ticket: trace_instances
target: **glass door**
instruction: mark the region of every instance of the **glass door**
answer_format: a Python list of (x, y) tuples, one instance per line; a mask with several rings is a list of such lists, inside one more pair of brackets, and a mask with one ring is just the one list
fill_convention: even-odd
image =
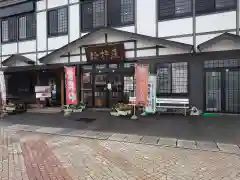
[(95, 77), (95, 83), (94, 81), (95, 88), (95, 92), (94, 94), (95, 98), (94, 103), (95, 103), (95, 107), (102, 108), (107, 107), (108, 103), (107, 102), (107, 74), (96, 74)]
[(111, 85), (111, 89), (109, 90), (108, 91), (108, 106), (110, 109), (113, 105), (123, 101), (124, 87), (124, 80), (122, 75), (120, 74), (116, 74), (112, 73), (108, 75), (108, 83), (112, 84)]
[(226, 69), (225, 72), (225, 89), (225, 112), (232, 113), (239, 113), (240, 111), (240, 70), (236, 69), (237, 70)]
[(221, 112), (222, 108), (222, 88), (221, 90), (222, 84), (222, 79), (221, 72), (216, 71), (212, 71), (210, 72), (205, 72), (205, 78), (206, 82), (205, 91), (205, 99), (206, 105), (205, 103), (206, 109), (206, 111), (215, 112)]
[(82, 98), (81, 96), (82, 101), (86, 104), (87, 107), (91, 107), (93, 106), (93, 102), (92, 87), (92, 74), (90, 73), (83, 73), (82, 78)]

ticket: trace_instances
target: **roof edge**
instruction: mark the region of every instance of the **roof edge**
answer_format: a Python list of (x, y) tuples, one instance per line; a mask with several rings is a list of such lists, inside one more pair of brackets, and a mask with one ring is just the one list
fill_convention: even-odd
[(192, 45), (178, 42), (169, 40), (162, 38), (139, 34), (126, 31), (120, 30), (117, 29), (104, 27), (104, 28), (95, 29), (95, 30), (73, 41), (55, 50), (43, 57), (39, 59), (39, 62), (44, 63), (45, 63), (46, 60), (52, 57), (53, 58), (65, 54), (60, 52), (64, 49), (66, 49), (66, 51), (68, 51), (68, 47), (75, 44), (93, 34), (93, 33), (102, 32), (114, 32), (121, 33), (127, 35), (128, 35), (134, 39), (137, 39), (137, 37), (142, 38), (143, 38), (154, 41), (157, 43), (164, 45), (170, 46), (171, 45), (181, 48), (191, 51), (192, 47)]

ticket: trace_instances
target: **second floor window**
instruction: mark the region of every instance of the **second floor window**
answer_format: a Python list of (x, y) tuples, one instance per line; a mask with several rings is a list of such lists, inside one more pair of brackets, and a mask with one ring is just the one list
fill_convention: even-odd
[[(88, 0), (82, 2), (81, 10), (82, 14), (81, 13), (82, 21), (82, 30), (90, 30), (95, 28), (99, 28), (105, 26), (106, 24), (109, 26), (119, 26), (129, 24), (133, 24), (134, 22), (134, 0)], [(106, 13), (108, 15), (107, 18), (107, 22), (105, 22), (105, 17)], [(105, 4), (107, 4), (107, 9), (105, 8)]]
[(158, 0), (159, 12), (159, 18), (160, 20), (172, 18), (184, 16), (191, 15), (192, 9), (192, 0)]
[(53, 36), (64, 35), (68, 33), (68, 9), (69, 8), (65, 7), (63, 8), (62, 8), (51, 10), (48, 13), (48, 34), (49, 36)]
[(134, 0), (108, 0), (108, 25), (113, 26), (119, 26), (127, 24), (133, 24), (134, 22)]
[(202, 14), (211, 12), (215, 12), (223, 10), (233, 9), (236, 8), (236, 0), (196, 0), (196, 13), (198, 14)]
[(33, 13), (24, 15), (18, 16), (16, 16), (5, 19), (1, 21), (1, 25), (2, 31), (1, 30), (2, 37), (2, 41), (3, 43), (8, 42), (15, 42), (19, 40), (24, 40), (36, 38), (36, 23), (35, 14)]
[(96, 28), (103, 27), (105, 24), (105, 0), (97, 0), (93, 1), (88, 1), (82, 4), (81, 8), (82, 12), (82, 29), (84, 30), (88, 30)]
[(18, 35), (19, 33), (19, 39), (22, 40), (34, 37), (36, 37), (36, 19), (35, 15), (32, 14), (28, 15), (19, 17), (18, 22), (19, 30)]

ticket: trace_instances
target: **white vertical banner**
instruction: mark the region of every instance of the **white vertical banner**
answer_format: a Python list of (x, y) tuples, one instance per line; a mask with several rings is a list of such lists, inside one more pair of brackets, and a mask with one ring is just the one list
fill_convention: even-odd
[(150, 75), (148, 81), (148, 102), (146, 108), (145, 106), (145, 111), (146, 113), (150, 113), (154, 114), (156, 111), (156, 76), (154, 75)]
[(2, 71), (0, 71), (0, 88), (1, 98), (2, 104), (5, 104), (6, 102), (6, 88), (5, 81), (4, 72)]

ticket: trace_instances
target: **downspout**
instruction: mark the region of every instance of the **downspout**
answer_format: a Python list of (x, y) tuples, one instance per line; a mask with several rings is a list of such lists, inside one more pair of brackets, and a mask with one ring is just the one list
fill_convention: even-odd
[(237, 4), (236, 13), (236, 35), (239, 35), (239, 22), (240, 24), (239, 20), (240, 16), (239, 18), (240, 12), (239, 13), (240, 8), (239, 5), (240, 3), (239, 2), (240, 0), (237, 0)]
[(192, 20), (192, 24), (193, 38), (193, 52), (197, 52), (196, 39), (196, 7), (195, 9), (196, 6), (195, 5), (196, 1), (194, 0), (192, 0), (192, 16), (193, 14)]

